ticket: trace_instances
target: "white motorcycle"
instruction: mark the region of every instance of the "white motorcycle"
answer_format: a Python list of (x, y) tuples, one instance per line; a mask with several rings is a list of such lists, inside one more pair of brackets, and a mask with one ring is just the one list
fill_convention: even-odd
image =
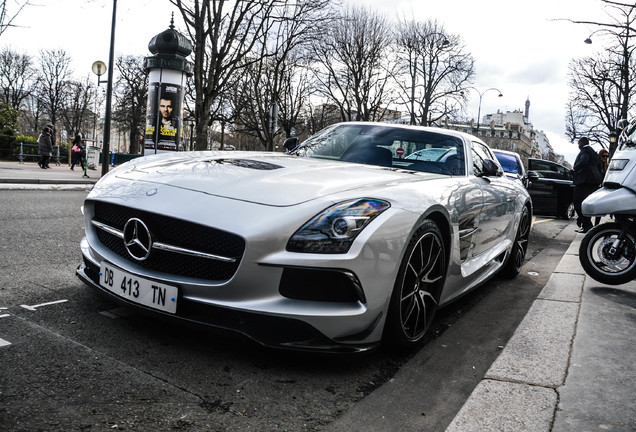
[(636, 279), (636, 118), (624, 128), (619, 138), (618, 147), (611, 160), (601, 188), (589, 196), (582, 204), (582, 213), (589, 217), (611, 215), (614, 221), (597, 225), (587, 232), (581, 243), (579, 251), (579, 259), (585, 272), (598, 282), (611, 285), (618, 285)]

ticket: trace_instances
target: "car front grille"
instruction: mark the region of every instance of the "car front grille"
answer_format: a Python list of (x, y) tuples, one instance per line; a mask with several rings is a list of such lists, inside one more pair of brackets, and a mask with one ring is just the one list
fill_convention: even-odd
[[(245, 249), (245, 242), (243, 238), (231, 233), (183, 220), (100, 201), (93, 201), (94, 215), (90, 229), (94, 229), (100, 242), (107, 248), (126, 260), (142, 268), (177, 276), (189, 277), (211, 281), (221, 281), (230, 279), (235, 273), (239, 265)], [(132, 257), (126, 248), (121, 234), (127, 222), (133, 218), (141, 220), (148, 228), (152, 237), (153, 244), (169, 245), (171, 250), (152, 248), (150, 255), (145, 260), (139, 260)], [(190, 252), (185, 254), (178, 251), (183, 250)]]

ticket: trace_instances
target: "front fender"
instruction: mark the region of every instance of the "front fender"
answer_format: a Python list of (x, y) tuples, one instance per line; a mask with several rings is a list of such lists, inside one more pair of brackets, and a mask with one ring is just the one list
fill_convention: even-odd
[(601, 188), (593, 193), (584, 200), (582, 204), (582, 211), (585, 216), (602, 216), (608, 214), (635, 214), (636, 193), (626, 188), (613, 189)]

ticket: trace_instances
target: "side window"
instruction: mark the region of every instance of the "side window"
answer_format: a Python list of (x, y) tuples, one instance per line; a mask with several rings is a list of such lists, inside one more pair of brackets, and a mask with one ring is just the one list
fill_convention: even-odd
[(472, 147), (472, 151), (473, 167), (474, 175), (477, 176), (481, 175), (483, 172), (483, 159), (480, 154), (476, 151), (474, 147)]
[(474, 175), (478, 176), (482, 174), (484, 169), (483, 170), (484, 160), (487, 159), (495, 159), (494, 157), (488, 148), (482, 144), (477, 142), (472, 142), (471, 145), (473, 160), (473, 167)]
[(529, 165), (530, 169), (534, 171), (541, 177), (552, 179), (563, 180), (572, 180), (573, 176), (572, 171), (567, 168), (555, 163), (549, 161), (541, 160), (530, 160)]

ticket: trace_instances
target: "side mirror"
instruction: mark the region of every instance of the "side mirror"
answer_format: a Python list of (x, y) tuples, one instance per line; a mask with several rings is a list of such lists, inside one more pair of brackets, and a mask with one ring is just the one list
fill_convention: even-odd
[(528, 180), (532, 182), (535, 181), (536, 181), (539, 179), (539, 175), (534, 171), (528, 171), (527, 176), (528, 176)]
[(522, 183), (525, 188), (528, 188), (530, 183), (530, 181), (527, 175), (524, 175), (521, 180)]
[(289, 138), (288, 138), (284, 141), (283, 146), (286, 150), (287, 152), (291, 152), (292, 151), (299, 145), (299, 139), (296, 137), (291, 137)]
[(483, 164), (483, 172), (482, 176), (491, 177), (499, 177), (503, 175), (503, 172), (500, 167), (496, 162), (491, 159), (484, 159)]

